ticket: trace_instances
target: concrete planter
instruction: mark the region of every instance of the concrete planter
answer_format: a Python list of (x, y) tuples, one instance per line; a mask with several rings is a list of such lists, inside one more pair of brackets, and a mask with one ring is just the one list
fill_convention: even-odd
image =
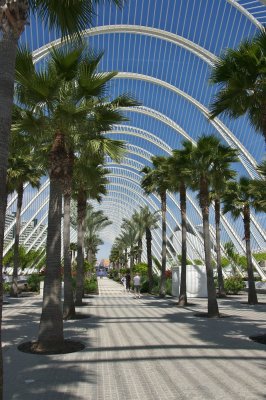
[[(187, 265), (187, 275), (186, 279), (187, 287), (187, 298), (207, 298), (207, 283), (206, 270), (205, 266), (191, 265)], [(172, 269), (172, 295), (176, 297), (180, 296), (179, 295), (179, 291), (181, 274), (181, 267), (176, 267)]]

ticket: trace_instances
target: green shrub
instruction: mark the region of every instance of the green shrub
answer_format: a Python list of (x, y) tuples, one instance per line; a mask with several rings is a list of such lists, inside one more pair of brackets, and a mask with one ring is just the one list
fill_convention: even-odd
[(136, 264), (133, 268), (133, 274), (138, 273), (142, 276), (143, 276), (147, 275), (148, 267), (149, 266), (145, 263), (140, 263)]
[(109, 278), (114, 280), (116, 281), (120, 281), (119, 274), (118, 270), (114, 269), (112, 269), (108, 271), (108, 276)]
[[(177, 258), (181, 266), (182, 260), (182, 256), (181, 255), (177, 255)], [(188, 258), (186, 261), (186, 265), (192, 265), (193, 264)]]
[(245, 288), (245, 283), (243, 282), (243, 278), (240, 276), (232, 276), (234, 277), (230, 277), (224, 280), (224, 286), (226, 294), (239, 294), (237, 293)]
[(257, 262), (258, 260), (258, 262), (266, 260), (266, 252), (261, 252), (263, 253), (253, 253), (253, 255)]
[(91, 279), (85, 279), (84, 284), (84, 292), (85, 294), (98, 293), (98, 288), (97, 279), (93, 278)]
[(193, 261), (194, 265), (196, 265), (200, 266), (204, 265), (202, 260), (198, 259), (194, 259)]
[(39, 292), (40, 288), (40, 283), (43, 279), (44, 278), (37, 273), (34, 273), (30, 275), (27, 280), (29, 290), (35, 292)]
[(148, 293), (149, 291), (149, 282), (148, 280), (144, 280), (142, 284), (141, 285), (140, 292), (143, 293)]
[(8, 282), (3, 282), (3, 293), (5, 294), (10, 292), (11, 284)]
[(172, 295), (172, 279), (166, 279), (166, 294), (168, 295)]

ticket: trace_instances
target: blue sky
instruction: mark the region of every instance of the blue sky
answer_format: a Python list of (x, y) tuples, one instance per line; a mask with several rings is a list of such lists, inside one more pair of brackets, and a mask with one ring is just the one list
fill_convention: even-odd
[[(253, 36), (256, 31), (255, 25), (226, 0), (128, 0), (126, 7), (121, 11), (105, 3), (105, 7), (99, 7), (94, 26), (121, 24), (139, 25), (167, 31), (193, 42), (217, 56), (221, 54), (224, 48), (237, 46), (241, 39)], [(145, 35), (122, 32), (109, 34), (95, 35), (88, 39), (89, 44), (96, 50), (106, 50), (100, 68), (104, 71), (116, 70), (129, 73), (136, 73), (153, 77), (168, 83), (194, 98), (207, 108), (216, 89), (208, 84), (210, 66), (199, 57), (186, 49), (165, 40)], [(144, 106), (161, 113), (167, 118), (177, 124), (195, 140), (203, 133), (214, 133), (220, 137), (220, 133), (208, 121), (195, 105), (183, 97), (159, 85), (145, 81), (128, 78), (114, 80), (109, 88), (111, 97), (124, 93), (133, 94)], [(125, 124), (146, 130), (158, 136), (173, 148), (180, 148), (183, 139), (181, 135), (167, 124), (151, 116), (130, 111), (126, 114), (131, 120)], [(245, 117), (231, 122), (223, 116), (221, 119), (256, 160), (260, 161), (265, 155), (265, 144), (262, 137), (256, 134)], [(37, 48), (56, 38), (56, 34), (48, 30), (40, 20), (33, 16), (30, 27), (26, 27), (22, 40), (33, 49)], [(117, 135), (116, 138), (121, 138), (140, 148), (144, 148), (155, 154), (163, 154), (162, 150), (157, 146), (137, 137)], [(104, 259), (111, 244), (107, 243), (99, 252), (99, 257)], [(128, 154), (131, 158), (143, 163), (149, 162), (138, 155)], [(242, 224), (239, 220), (234, 225), (242, 238)], [(197, 225), (199, 218), (191, 206), (191, 217)], [(243, 165), (238, 164), (237, 168), (240, 174), (248, 174)], [(266, 17), (266, 8), (261, 6), (259, 18)], [(266, 228), (266, 220), (262, 217), (259, 222)], [(253, 1), (254, 7), (262, 4)], [(246, 4), (246, 1), (240, 0), (238, 4)], [(172, 212), (177, 213), (172, 204)]]

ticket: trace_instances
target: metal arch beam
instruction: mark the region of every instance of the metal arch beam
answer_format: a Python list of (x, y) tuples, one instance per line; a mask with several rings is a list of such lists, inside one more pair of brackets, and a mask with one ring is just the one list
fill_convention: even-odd
[[(49, 200), (49, 197), (46, 197), (44, 201), (41, 204), (41, 205), (33, 215), (22, 228), (20, 232), (20, 235), (22, 235), (24, 231), (28, 228), (29, 224), (34, 220), (40, 211), (41, 210), (46, 206)], [(15, 239), (14, 237), (5, 248), (3, 252), (3, 256), (5, 256), (7, 253), (12, 247), (15, 241)], [(31, 205), (36, 196), (34, 196), (34, 198), (30, 201), (28, 206), (23, 209), (23, 211), (21, 212), (21, 216), (27, 210), (29, 205)], [(36, 226), (35, 229), (33, 230), (36, 230)], [(40, 191), (41, 193), (41, 190)], [(10, 229), (10, 226), (9, 227)]]
[[(156, 235), (159, 236), (159, 239), (160, 241), (161, 239), (159, 235), (158, 232), (159, 231), (154, 231)], [(104, 202), (100, 205), (98, 205), (98, 208), (102, 208), (102, 204), (103, 205), (105, 201), (102, 201)], [(171, 249), (168, 249), (172, 256), (173, 258), (174, 256), (172, 252)], [(157, 240), (155, 239), (154, 239), (156, 242), (159, 248), (160, 248), (160, 246)], [(112, 190), (112, 192), (120, 193), (122, 193), (114, 190)], [(181, 246), (181, 243), (177, 240), (180, 246)], [(144, 197), (142, 197), (142, 198), (145, 203), (144, 198)], [(124, 186), (126, 185), (121, 185), (120, 183), (120, 186)], [(126, 195), (124, 196), (128, 197), (130, 196)], [(153, 205), (149, 204), (152, 205), (150, 206), (154, 208)], [(136, 194), (138, 193), (135, 190)], [(141, 197), (139, 194), (137, 195)], [(158, 248), (157, 251), (158, 252), (159, 252)], [(170, 226), (169, 229), (171, 230)], [(116, 217), (117, 219), (117, 214)], [(109, 199), (108, 201), (110, 201)], [(107, 228), (108, 230), (108, 227)]]
[[(114, 186), (119, 186), (125, 188), (131, 192), (132, 192), (137, 196), (145, 203), (145, 199), (150, 206), (153, 210), (156, 210), (156, 205), (152, 199), (150, 198), (145, 198), (142, 196), (141, 196), (139, 192), (133, 188), (130, 188), (124, 184), (120, 183), (115, 183)], [(168, 227), (169, 229), (172, 233), (172, 234), (174, 233), (171, 227), (169, 225)], [(181, 242), (180, 242), (177, 237), (177, 241), (179, 244), (181, 249)], [(174, 257), (174, 256), (170, 250), (169, 250), (172, 256)], [(170, 241), (168, 237), (167, 236), (168, 241)], [(127, 197), (128, 197), (128, 195), (124, 195)], [(119, 193), (121, 192), (116, 192)], [(157, 198), (156, 199), (159, 201)], [(122, 178), (124, 178), (123, 176)], [(112, 191), (114, 191), (113, 189)], [(157, 232), (156, 233), (157, 235)]]
[[(128, 207), (127, 207), (129, 203), (125, 200), (117, 199), (112, 197), (109, 199), (103, 202), (102, 204), (98, 205), (98, 208), (101, 209), (105, 210), (105, 207), (109, 205), (109, 204), (114, 205), (118, 205), (116, 206), (120, 208), (120, 204), (119, 203), (122, 203), (123, 205), (122, 210), (126, 212), (125, 216), (126, 215), (128, 215)], [(111, 220), (112, 222), (114, 217), (116, 218), (116, 222), (119, 222), (119, 218), (118, 218), (117, 214), (113, 214), (113, 210), (111, 209), (110, 221)], [(157, 240), (157, 238), (156, 240), (153, 233), (153, 238), (156, 243), (156, 251), (158, 255), (160, 252), (160, 246)], [(113, 227), (109, 226), (104, 230), (108, 231), (112, 231), (112, 228)], [(119, 230), (113, 230), (115, 232), (119, 232)], [(137, 201), (136, 199), (136, 204), (138, 204)], [(108, 213), (110, 210), (110, 209), (108, 209)], [(103, 229), (102, 233), (104, 231)], [(158, 249), (157, 247), (158, 245)]]
[[(175, 223), (180, 229), (181, 231), (181, 226), (178, 220), (173, 215), (169, 208), (167, 211), (168, 212)], [(171, 200), (180, 211), (180, 206), (179, 204), (171, 193), (168, 193), (168, 195)], [(195, 229), (194, 231), (195, 235), (199, 241), (202, 245), (203, 247), (203, 240), (198, 231)], [(140, 179), (140, 176), (137, 174), (125, 168), (126, 171)], [(200, 258), (202, 258), (201, 254), (198, 252), (193, 243), (191, 243), (192, 247), (197, 254), (198, 254)], [(131, 181), (132, 179), (134, 183), (139, 184), (138, 180), (133, 178), (130, 178)], [(187, 218), (188, 222), (192, 227), (193, 225), (189, 218)], [(119, 167), (110, 167), (113, 169), (119, 169)], [(127, 178), (127, 177), (120, 174), (119, 176), (123, 176), (126, 180)], [(158, 197), (155, 195), (154, 195), (157, 200), (160, 201)], [(173, 230), (172, 230), (169, 225), (169, 228), (172, 232), (174, 234)], [(192, 206), (194, 206), (193, 202), (191, 202), (192, 204)], [(120, 164), (123, 165), (123, 164), (124, 163)]]
[[(178, 88), (162, 80), (146, 75), (136, 73), (126, 72), (121, 72), (113, 79), (132, 79), (144, 81), (160, 86), (167, 89), (184, 98), (198, 108), (202, 114), (206, 117), (215, 128), (221, 135), (227, 143), (238, 149), (242, 153), (252, 166), (256, 169), (257, 164), (255, 159), (251, 155), (242, 144), (224, 124), (217, 118), (209, 120), (209, 110), (201, 103), (185, 92)], [(251, 176), (252, 172), (249, 167), (245, 165), (245, 161), (243, 164)], [(136, 109), (140, 109), (144, 107), (138, 106), (140, 107), (135, 107), (127, 108), (132, 110)], [(191, 141), (191, 137), (187, 139)]]
[[(133, 188), (129, 188), (129, 187), (120, 183), (115, 182), (115, 183), (112, 182), (108, 185), (119, 186), (123, 187), (127, 189), (131, 192), (135, 193), (141, 200), (144, 200), (144, 198), (137, 190)], [(150, 198), (146, 198), (148, 199), (145, 199), (152, 208), (153, 210), (157, 211), (156, 205), (152, 199)], [(125, 180), (125, 176), (121, 176), (120, 178), (127, 181), (134, 183), (135, 186), (139, 188), (138, 183), (133, 181), (134, 180), (126, 179)], [(118, 175), (110, 174), (108, 175), (115, 178), (119, 177)], [(170, 231), (171, 231), (173, 235), (174, 233), (172, 229), (171, 226), (170, 227), (168, 223), (168, 227)], [(178, 223), (169, 211), (168, 211), (174, 221), (178, 224)], [(160, 203), (160, 201), (156, 195), (154, 195), (154, 196), (159, 203)], [(181, 247), (181, 242), (180, 245)]]
[[(138, 147), (138, 146), (133, 145), (129, 146), (134, 148), (128, 152), (132, 153), (138, 155), (138, 156), (143, 158), (148, 161), (149, 161), (152, 154), (147, 151), (145, 151), (143, 156), (143, 149)], [(223, 224), (226, 228), (225, 229), (230, 231), (239, 244), (243, 248), (242, 242), (240, 240), (237, 233), (234, 230), (231, 226), (226, 217), (222, 215), (221, 218)], [(187, 195), (188, 199), (200, 217), (201, 219), (201, 212), (199, 208), (189, 194)], [(172, 195), (173, 194), (169, 194), (172, 201), (179, 207), (178, 203), (176, 201)], [(139, 152), (137, 151), (135, 150), (139, 150)], [(189, 224), (190, 222), (188, 218)], [(195, 232), (197, 233), (196, 229)]]
[[(180, 205), (176, 200), (172, 193), (168, 193), (169, 198), (170, 198), (180, 212)], [(204, 248), (204, 244), (203, 239), (200, 235), (199, 233), (195, 228), (194, 230), (195, 236), (196, 236), (203, 248)], [(193, 243), (193, 242), (190, 241), (194, 250), (195, 254), (197, 253), (200, 259), (201, 259), (204, 261), (202, 256), (195, 247)], [(178, 221), (173, 216), (173, 215), (168, 208), (168, 213), (169, 213), (176, 224), (178, 226), (179, 226), (181, 230), (181, 227)], [(197, 206), (196, 205), (188, 195), (188, 199), (189, 199), (193, 207), (200, 213)], [(195, 225), (189, 220), (191, 219), (187, 218), (189, 224), (193, 227)], [(214, 231), (210, 233), (212, 233), (214, 239), (215, 241), (215, 233)], [(123, 163), (122, 163), (118, 165), (120, 165), (125, 166), (123, 165), (127, 166), (127, 164)], [(224, 253), (224, 249), (222, 245), (221, 248)], [(175, 234), (172, 231), (173, 235)]]
[[(155, 139), (154, 140), (155, 135), (147, 131), (137, 128), (138, 127), (129, 126), (129, 131), (128, 133), (126, 129), (127, 125), (116, 125), (119, 126), (121, 130), (125, 127), (124, 131), (109, 131), (105, 133), (108, 134), (114, 134), (118, 133), (123, 134), (130, 134), (134, 136), (140, 137), (145, 140), (152, 143), (157, 146), (162, 150), (166, 152), (170, 155), (172, 154), (171, 147), (169, 146), (161, 139), (160, 140), (159, 145)], [(264, 231), (257, 221), (254, 215), (251, 214), (251, 220), (257, 230), (260, 234), (262, 238), (265, 236)], [(197, 208), (194, 202), (194, 205), (190, 196), (189, 199), (192, 203), (195, 209), (196, 208)], [(137, 130), (137, 134), (135, 135), (133, 134), (135, 128)], [(200, 214), (199, 210), (196, 211)], [(190, 140), (192, 141), (191, 137)]]
[[(216, 56), (204, 48), (187, 39), (173, 33), (159, 29), (145, 26), (137, 25), (107, 25), (93, 28), (83, 31), (83, 35), (92, 37), (93, 36), (102, 34), (119, 33), (129, 33), (149, 36), (170, 42), (174, 44), (184, 48), (202, 59), (210, 65), (216, 60)], [(49, 43), (34, 51), (33, 52), (33, 58), (35, 63), (40, 61), (44, 57), (45, 57), (51, 48), (58, 46), (62, 44), (61, 39), (57, 39)]]
[[(139, 187), (139, 182), (138, 180), (133, 178), (133, 177), (128, 178), (130, 177), (120, 174), (108, 174), (109, 177), (119, 177), (124, 180), (133, 182), (133, 183)], [(181, 229), (181, 226), (179, 222), (173, 214), (169, 208), (168, 207), (167, 211), (176, 225), (177, 226)], [(198, 251), (191, 240), (189, 239), (188, 239), (195, 253), (197, 253), (202, 260), (202, 256)], [(197, 237), (203, 246), (202, 239), (200, 236), (196, 230), (195, 232)], [(179, 208), (178, 204), (172, 196), (168, 194), (172, 201), (174, 201), (177, 207)], [(174, 236), (174, 232), (173, 230), (169, 224), (167, 224), (169, 229), (172, 233)], [(138, 175), (129, 170), (126, 171), (128, 172), (133, 175), (133, 174), (140, 178)], [(158, 196), (154, 194), (153, 195), (160, 203), (160, 200)], [(112, 167), (112, 169), (120, 169), (117, 167)], [(180, 244), (181, 245), (180, 241), (177, 238), (177, 240)], [(191, 223), (188, 218), (188, 221), (191, 225)]]
[[(263, 25), (249, 12), (240, 4), (235, 0), (225, 0), (234, 7), (249, 19), (257, 28), (262, 29), (263, 27)], [(266, 5), (266, 1), (264, 0), (260, 0), (262, 3)]]
[[(104, 134), (125, 134), (130, 135), (135, 137), (139, 137), (148, 141), (154, 144), (163, 150), (168, 151), (169, 154), (171, 154), (172, 148), (163, 140), (154, 134), (148, 131), (134, 126), (126, 125), (113, 125), (113, 126), (112, 130), (104, 132)], [(194, 140), (187, 134), (190, 139), (188, 140), (192, 141)]]
[[(30, 201), (27, 205), (28, 206), (24, 207), (21, 213), (21, 216), (25, 213), (34, 202), (42, 193), (49, 185), (49, 180), (46, 180), (39, 190)], [(15, 219), (8, 227), (5, 232), (3, 236), (7, 236), (15, 224)], [(36, 217), (32, 217), (25, 226), (24, 225), (22, 232), (21, 230), (21, 234), (27, 227), (33, 218), (35, 218)], [(39, 213), (39, 210), (38, 211)]]
[[(193, 104), (203, 113), (205, 117), (209, 118), (209, 110), (191, 96), (170, 84), (164, 81), (155, 78), (140, 74), (135, 73), (119, 72), (116, 78), (130, 78), (143, 80), (157, 84), (166, 88), (185, 98)], [(245, 148), (241, 143), (225, 125), (217, 118), (210, 121), (214, 126), (215, 128), (229, 144), (233, 145), (240, 150), (254, 168), (256, 168), (256, 163), (252, 156), (247, 152)], [(215, 61), (215, 56), (203, 48), (177, 35), (167, 33), (174, 37), (177, 44), (183, 43), (189, 51), (194, 51), (196, 55), (208, 54), (210, 58), (212, 55), (212, 61)], [(110, 26), (98, 27), (84, 31), (84, 35), (90, 35), (102, 33), (110, 33), (120, 29), (136, 29), (136, 26), (122, 25), (112, 25)], [(33, 56), (34, 62), (39, 61), (42, 57), (46, 56), (52, 46), (60, 45), (62, 40), (58, 39), (49, 43), (41, 48), (34, 51)], [(154, 28), (142, 27), (140, 25), (138, 33), (140, 33), (142, 28), (144, 28), (145, 34), (149, 33), (152, 37), (154, 31), (164, 36), (160, 37), (166, 41), (167, 32)], [(235, 1), (236, 0), (226, 0), (237, 8), (248, 17), (253, 17), (243, 7), (239, 7)], [(248, 172), (251, 173), (250, 168), (246, 167)], [(245, 162), (242, 163), (245, 167)], [(189, 48), (187, 42), (189, 42)]]
[[(237, 242), (238, 244), (243, 250), (245, 253), (245, 248), (237, 233), (233, 228), (224, 215), (222, 215), (221, 218), (223, 224), (226, 228), (227, 233), (231, 233), (233, 237)], [(255, 266), (257, 270), (263, 278), (266, 278), (265, 274), (262, 270), (257, 261), (253, 258), (253, 263)], [(191, 198), (189, 195), (188, 198), (192, 205), (200, 215), (201, 215), (200, 211), (197, 206)], [(170, 193), (171, 200), (179, 207), (178, 203), (176, 201), (172, 195)], [(133, 146), (131, 147), (138, 148), (137, 146)], [(147, 158), (149, 161), (149, 154)], [(198, 234), (197, 230), (194, 231)], [(136, 154), (140, 155), (141, 154), (135, 153)], [(191, 222), (188, 219), (189, 223)], [(148, 153), (147, 151), (144, 152)]]
[[(123, 157), (123, 160), (127, 162), (127, 165), (134, 169), (138, 171), (141, 171), (144, 166), (144, 164), (132, 158), (127, 157)], [(106, 161), (107, 163), (116, 165), (118, 164), (109, 157), (106, 157)]]

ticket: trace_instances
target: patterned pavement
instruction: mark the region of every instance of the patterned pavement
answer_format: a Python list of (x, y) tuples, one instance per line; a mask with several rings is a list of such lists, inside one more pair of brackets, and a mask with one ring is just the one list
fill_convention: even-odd
[(18, 351), (15, 346), (24, 341), (33, 340), (37, 336), (41, 302), (40, 297), (12, 299), (9, 305), (4, 305), (4, 324), (3, 329), (5, 372), (5, 400), (156, 400), (200, 399), (205, 400), (228, 399), (266, 399), (266, 346), (248, 340), (249, 335), (260, 334), (266, 331), (266, 296), (259, 294), (259, 300), (265, 303), (257, 306), (245, 305), (246, 295), (233, 297), (225, 300), (219, 300), (220, 310), (229, 318), (215, 319), (200, 318), (193, 315), (196, 311), (206, 311), (206, 299), (193, 299), (193, 303), (185, 309), (179, 309), (172, 298), (160, 299), (145, 295), (140, 299), (134, 299), (132, 294), (125, 293), (122, 285), (103, 277), (99, 281), (99, 295), (86, 300), (88, 306), (77, 309), (80, 313), (89, 314), (89, 318), (65, 322), (65, 337), (84, 342), (87, 346), (83, 351), (64, 355), (42, 356), (25, 354)]

